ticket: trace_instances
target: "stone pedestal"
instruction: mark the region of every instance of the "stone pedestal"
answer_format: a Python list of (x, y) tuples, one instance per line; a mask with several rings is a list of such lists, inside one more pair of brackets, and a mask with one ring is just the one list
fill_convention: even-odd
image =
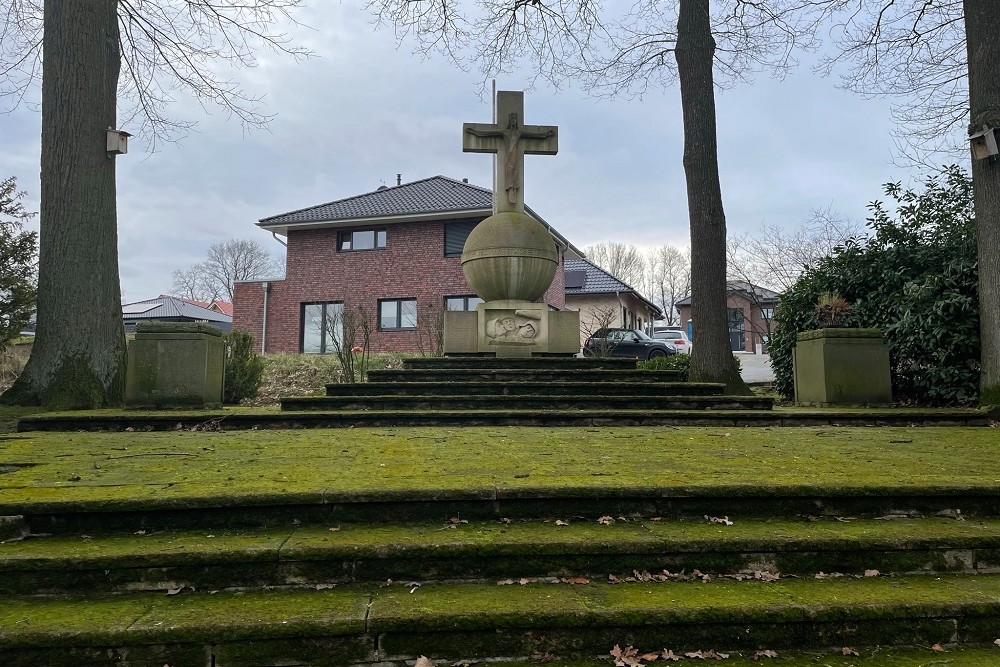
[(805, 406), (892, 405), (890, 365), (888, 347), (878, 329), (834, 329), (809, 330), (798, 334), (793, 354), (794, 384), (796, 404)]
[(579, 352), (579, 313), (575, 311), (551, 311), (546, 304), (515, 300), (497, 300), (480, 304), (475, 311), (446, 311), (444, 331), (444, 354), (492, 354), (499, 358), (529, 357), (535, 355), (573, 355)]
[(209, 325), (198, 323), (151, 322), (139, 324), (135, 338), (128, 346), (128, 360), (126, 380), (126, 406), (133, 408), (216, 408), (222, 406), (225, 358), (224, 344), (221, 331)]

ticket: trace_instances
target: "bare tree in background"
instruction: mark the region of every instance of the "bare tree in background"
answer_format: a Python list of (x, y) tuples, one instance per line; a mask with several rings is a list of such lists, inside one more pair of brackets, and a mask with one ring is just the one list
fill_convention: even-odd
[(664, 314), (664, 319), (667, 325), (675, 325), (679, 323), (679, 317), (676, 308), (676, 303), (690, 294), (691, 276), (691, 264), (690, 251), (686, 248), (666, 245), (650, 249), (647, 253), (647, 262), (650, 286), (648, 294), (660, 307)]
[(806, 268), (822, 258), (831, 254), (836, 247), (841, 246), (849, 239), (861, 235), (864, 228), (860, 222), (849, 220), (828, 208), (813, 210), (808, 220), (798, 227), (786, 229), (773, 225), (763, 225), (755, 232), (747, 232), (730, 238), (727, 245), (728, 273), (730, 280), (738, 280), (780, 292), (788, 291)]
[(500, 0), (483, 0), (465, 14), (456, 3), (413, 0), (368, 0), (380, 22), (392, 25), (400, 36), (414, 34), (424, 49), (440, 51), (465, 65), (477, 66), (488, 78), (522, 63), (556, 86), (573, 79), (592, 91), (609, 95), (640, 95), (652, 88), (680, 81), (685, 140), (684, 159), (691, 233), (693, 328), (699, 342), (692, 357), (690, 379), (724, 383), (730, 393), (750, 393), (733, 361), (728, 337), (726, 299), (726, 227), (718, 171), (714, 86), (745, 79), (763, 67), (780, 74), (793, 64), (791, 56), (795, 48), (812, 46), (821, 17), (800, 0), (679, 0), (665, 3), (658, 0), (639, 0), (622, 15), (616, 5), (606, 11), (593, 0), (554, 0), (550, 3)]
[(586, 246), (584, 250), (588, 260), (611, 274), (618, 279), (640, 290), (646, 273), (646, 260), (642, 252), (634, 245), (615, 242), (604, 242)]
[(173, 282), (174, 291), (182, 295), (195, 295), (188, 298), (209, 301), (217, 298), (232, 301), (235, 282), (270, 277), (274, 277), (282, 271), (280, 265), (257, 241), (233, 239), (210, 246), (206, 260), (196, 264), (184, 271), (174, 271)]
[(36, 341), (27, 365), (16, 383), (0, 399), (4, 403), (81, 408), (120, 404), (124, 398), (125, 350), (118, 265), (115, 158), (106, 151), (106, 130), (119, 127), (117, 99), (127, 102), (122, 120), (134, 130), (137, 122), (149, 145), (181, 136), (192, 123), (171, 117), (166, 110), (179, 90), (192, 95), (203, 105), (216, 104), (251, 128), (267, 121), (253, 96), (219, 73), (256, 65), (255, 46), (299, 55), (273, 27), (302, 1), (298, 0), (0, 0), (0, 94), (10, 108), (33, 101), (40, 82), (42, 115), (40, 243)]

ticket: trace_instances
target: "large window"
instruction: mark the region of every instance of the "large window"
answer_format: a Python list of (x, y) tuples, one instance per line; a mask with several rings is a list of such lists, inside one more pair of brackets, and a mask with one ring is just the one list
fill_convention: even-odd
[(338, 251), (366, 250), (386, 248), (386, 230), (352, 230), (340, 232), (338, 236)]
[(462, 254), (466, 240), (479, 221), (475, 220), (470, 221), (466, 220), (462, 221), (450, 222), (445, 224), (445, 246), (444, 253), (445, 257), (456, 257)]
[(385, 300), (379, 301), (379, 326), (381, 330), (398, 330), (415, 329), (417, 325), (417, 303), (415, 299), (399, 299), (395, 300)]
[(445, 298), (445, 309), (451, 311), (472, 311), (476, 310), (476, 306), (484, 302), (477, 296), (450, 296)]
[(343, 303), (310, 303), (302, 305), (302, 336), (301, 347), (303, 353), (322, 354), (334, 352), (336, 343), (341, 340), (343, 309)]

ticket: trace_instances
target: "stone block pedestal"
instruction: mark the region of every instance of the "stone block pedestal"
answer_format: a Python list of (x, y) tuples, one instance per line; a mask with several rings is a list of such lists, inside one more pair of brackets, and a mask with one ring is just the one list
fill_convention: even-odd
[(138, 325), (136, 337), (128, 346), (128, 361), (126, 379), (126, 406), (132, 408), (216, 408), (222, 406), (225, 358), (225, 348), (221, 331), (209, 325), (198, 323), (149, 322)]
[(795, 401), (798, 406), (839, 406), (854, 405), (889, 406), (892, 401), (890, 367), (888, 347), (878, 329), (833, 328), (799, 332), (793, 354)]
[(475, 311), (449, 311), (445, 312), (444, 335), (444, 354), (464, 354), (493, 355), (499, 358), (515, 358), (542, 355), (574, 355), (580, 351), (579, 338), (580, 325), (578, 311), (551, 311), (546, 304), (515, 300), (497, 300), (480, 304)]

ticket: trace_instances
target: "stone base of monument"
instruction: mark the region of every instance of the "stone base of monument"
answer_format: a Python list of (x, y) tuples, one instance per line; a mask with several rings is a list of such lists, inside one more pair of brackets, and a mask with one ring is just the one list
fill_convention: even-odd
[(794, 386), (796, 404), (802, 406), (847, 406), (852, 405), (889, 406), (892, 402), (889, 350), (880, 331), (876, 329), (832, 328), (799, 332), (793, 352)]
[(576, 355), (580, 350), (580, 324), (578, 311), (552, 311), (543, 303), (514, 300), (497, 300), (480, 304), (475, 311), (446, 311), (444, 323), (444, 354), (449, 355), (491, 355), (500, 358), (524, 358), (534, 356)]
[(128, 345), (128, 361), (126, 379), (126, 406), (132, 408), (214, 408), (222, 406), (224, 374), (224, 344), (221, 331), (209, 325), (198, 323), (149, 322), (138, 325), (135, 339)]

